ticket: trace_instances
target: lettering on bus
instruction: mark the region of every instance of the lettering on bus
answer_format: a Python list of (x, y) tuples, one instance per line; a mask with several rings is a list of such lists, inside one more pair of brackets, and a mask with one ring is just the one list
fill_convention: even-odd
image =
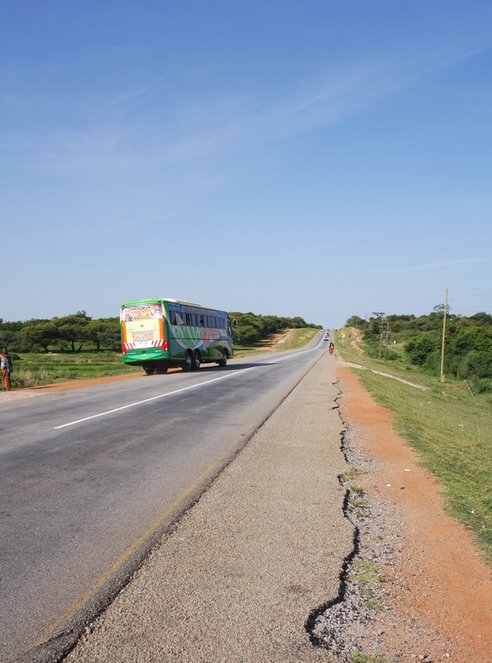
[(136, 320), (140, 320), (159, 319), (163, 317), (162, 308), (161, 303), (152, 303), (148, 304), (144, 304), (122, 308), (121, 313), (121, 322), (130, 322)]

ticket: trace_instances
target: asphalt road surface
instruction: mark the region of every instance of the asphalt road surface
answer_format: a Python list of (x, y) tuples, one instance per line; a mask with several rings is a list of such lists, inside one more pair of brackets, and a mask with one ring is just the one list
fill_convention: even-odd
[(225, 369), (202, 367), (198, 372), (138, 377), (134, 380), (0, 403), (0, 659), (6, 663), (33, 660), (40, 645), (70, 639), (84, 621), (109, 602), (155, 541), (198, 496), (317, 361), (325, 348), (320, 336), (311, 347), (298, 352), (277, 354), (249, 362), (233, 361)]

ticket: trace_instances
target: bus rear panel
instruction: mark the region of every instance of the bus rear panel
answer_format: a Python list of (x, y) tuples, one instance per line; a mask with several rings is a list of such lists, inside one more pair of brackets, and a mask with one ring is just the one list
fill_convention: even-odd
[(227, 312), (207, 308), (178, 300), (162, 299), (160, 300), (143, 300), (122, 305), (120, 316), (121, 324), (123, 361), (127, 364), (144, 367), (145, 373), (166, 372), (169, 367), (178, 366), (186, 370), (195, 370), (203, 363), (215, 362), (223, 367), (233, 355), (232, 332)]

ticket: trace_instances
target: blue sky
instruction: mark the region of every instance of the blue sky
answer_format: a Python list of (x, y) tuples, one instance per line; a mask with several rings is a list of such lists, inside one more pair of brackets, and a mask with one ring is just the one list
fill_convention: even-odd
[(122, 302), (140, 298), (176, 297), (227, 310), (293, 316), (330, 327), (342, 326), (350, 315), (370, 316), (373, 311), (423, 314), (442, 302), (447, 287), (452, 313), (492, 312), (492, 5), (489, 1), (423, 0), (166, 0), (2, 0), (0, 7), (0, 211), (3, 231), (0, 317), (9, 321), (58, 316), (84, 310), (94, 318), (116, 315)]

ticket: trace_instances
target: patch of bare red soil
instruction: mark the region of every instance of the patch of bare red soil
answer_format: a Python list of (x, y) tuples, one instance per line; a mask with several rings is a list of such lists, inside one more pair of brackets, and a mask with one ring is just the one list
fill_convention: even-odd
[(357, 328), (353, 327), (347, 329), (346, 333), (348, 342), (353, 349), (359, 354), (364, 354), (361, 346), (362, 340), (362, 334)]
[[(445, 513), (442, 491), (439, 481), (421, 467), (416, 454), (393, 429), (394, 418), (391, 411), (377, 404), (369, 393), (362, 387), (356, 374), (348, 367), (337, 365), (337, 375), (342, 389), (341, 416), (346, 423), (357, 428), (360, 434), (362, 453), (374, 462), (374, 469), (356, 479), (370, 494), (390, 506), (389, 511), (398, 522), (401, 552), (397, 565), (385, 570), (387, 603), (379, 626), (394, 643), (388, 642), (387, 652), (402, 651), (402, 642), (409, 646), (407, 650), (425, 650), (425, 661), (451, 660), (461, 663), (490, 663), (492, 659), (492, 579), (490, 569), (477, 551), (471, 533)], [(404, 656), (397, 660), (415, 660)]]
[(257, 347), (264, 351), (274, 351), (279, 344), (286, 342), (293, 333), (293, 330), (288, 330), (283, 332), (269, 335), (271, 336), (258, 342)]

